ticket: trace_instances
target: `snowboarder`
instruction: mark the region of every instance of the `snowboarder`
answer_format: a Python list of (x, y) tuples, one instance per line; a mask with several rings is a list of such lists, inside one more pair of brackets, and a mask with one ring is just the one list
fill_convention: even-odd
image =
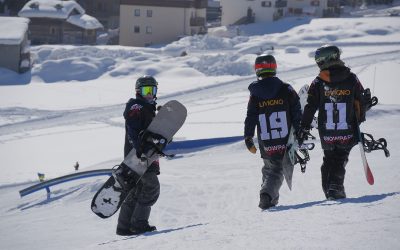
[(262, 181), (259, 206), (262, 209), (267, 209), (278, 204), (279, 196), (279, 191), (284, 178), (283, 173), (282, 161), (289, 135), (290, 128), (293, 126), (296, 132), (299, 129), (301, 116), (301, 108), (299, 98), (295, 90), (288, 84), (280, 80), (276, 75), (276, 70), (277, 66), (275, 58), (271, 55), (262, 54), (255, 59), (255, 70), (258, 80), (249, 85), (250, 97), (248, 104), (244, 130), (245, 143), (248, 149), (251, 153), (255, 154), (257, 150), (254, 144), (253, 137), (257, 126), (257, 135), (260, 151), (264, 164), (262, 171)]
[[(150, 226), (148, 220), (150, 215), (151, 207), (157, 202), (160, 192), (160, 186), (158, 176), (160, 173), (159, 161), (155, 160), (150, 165), (144, 175), (140, 179), (140, 176), (126, 167), (121, 169), (122, 172), (118, 174), (117, 178), (123, 178), (125, 182), (128, 179), (128, 185), (129, 193), (121, 206), (118, 221), (117, 229), (116, 231), (117, 235), (134, 235), (156, 230), (156, 226)], [(147, 152), (148, 148), (142, 142), (140, 133), (148, 127), (155, 115), (158, 83), (154, 77), (146, 75), (137, 79), (135, 87), (136, 94), (136, 98), (131, 98), (127, 103), (123, 115), (125, 119), (125, 134), (124, 157), (126, 157), (133, 147), (135, 148), (137, 157), (140, 158), (143, 153)]]
[(353, 146), (357, 144), (358, 140), (357, 132), (359, 124), (365, 120), (366, 104), (367, 100), (363, 97), (364, 89), (362, 85), (355, 74), (351, 72), (350, 68), (346, 67), (340, 57), (341, 52), (337, 46), (329, 45), (324, 45), (316, 50), (315, 55), (315, 60), (320, 70), (319, 75), (314, 79), (309, 88), (307, 102), (305, 106), (301, 122), (301, 127), (297, 134), (297, 137), (300, 145), (307, 137), (315, 112), (319, 109), (318, 120), (318, 127), (322, 148), (324, 152), (323, 162), (321, 168), (322, 189), (327, 199), (331, 200), (336, 199), (346, 198), (345, 188), (344, 190), (345, 167), (348, 161), (349, 154)]

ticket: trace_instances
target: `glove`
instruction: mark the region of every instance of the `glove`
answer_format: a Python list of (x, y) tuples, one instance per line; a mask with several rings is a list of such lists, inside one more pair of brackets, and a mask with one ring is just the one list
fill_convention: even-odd
[(310, 133), (310, 128), (302, 127), (300, 127), (300, 128), (296, 133), (295, 135), (298, 142), (298, 145), (301, 146), (305, 140), (307, 140)]
[(245, 143), (247, 148), (251, 153), (255, 154), (257, 151), (257, 150), (254, 144), (253, 139), (252, 137), (248, 136), (246, 137), (245, 138)]

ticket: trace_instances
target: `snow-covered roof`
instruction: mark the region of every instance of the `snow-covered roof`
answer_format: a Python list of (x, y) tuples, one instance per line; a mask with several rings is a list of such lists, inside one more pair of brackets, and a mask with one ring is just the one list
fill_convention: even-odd
[(34, 17), (54, 18), (63, 19), (67, 19), (74, 11), (78, 12), (75, 14), (85, 14), (85, 10), (77, 3), (74, 1), (49, 0), (48, 0), (31, 0), (25, 4), (18, 14), (20, 16), (29, 18)]
[(76, 2), (73, 0), (66, 1), (58, 0), (31, 0), (25, 4), (25, 5), (18, 14), (18, 15), (22, 17), (33, 18), (46, 18), (63, 19), (72, 24), (85, 29), (97, 29), (103, 27), (97, 19), (91, 16), (85, 14), (85, 10)]
[(0, 44), (3, 45), (13, 45), (20, 44), (23, 40), (28, 29), (29, 19), (20, 17), (0, 17)]
[(103, 28), (102, 24), (95, 18), (86, 14), (82, 14), (84, 15), (71, 15), (67, 20), (67, 22), (85, 29), (96, 29)]

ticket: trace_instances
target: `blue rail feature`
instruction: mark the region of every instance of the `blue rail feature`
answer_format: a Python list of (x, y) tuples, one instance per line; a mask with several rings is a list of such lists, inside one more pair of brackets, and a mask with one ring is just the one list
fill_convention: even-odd
[(167, 154), (181, 154), (188, 153), (213, 147), (225, 144), (228, 144), (237, 142), (243, 140), (244, 136), (233, 136), (231, 137), (224, 137), (216, 138), (200, 139), (192, 140), (178, 141), (174, 142), (174, 141), (168, 145), (164, 151)]
[[(225, 137), (204, 139), (190, 140), (172, 142), (164, 150), (166, 154), (176, 155), (174, 154), (183, 154), (197, 151), (206, 149), (212, 147), (232, 143), (237, 142), (243, 140), (243, 136), (233, 136), (231, 137)], [(79, 179), (87, 178), (97, 176), (106, 175), (111, 176), (112, 169), (99, 169), (101, 170), (96, 170), (73, 173), (73, 174), (63, 176), (42, 182), (19, 191), (21, 197), (31, 194), (42, 189), (46, 189), (49, 198), (50, 193), (50, 189), (49, 187), (63, 183)]]
[(106, 175), (110, 176), (112, 170), (110, 169), (101, 169), (99, 170), (95, 170), (89, 171), (79, 172), (72, 174), (63, 176), (46, 181), (41, 182), (37, 184), (24, 189), (19, 191), (21, 197), (25, 196), (34, 192), (38, 191), (42, 189), (46, 189), (49, 194), (49, 187), (70, 181), (80, 179), (97, 176)]

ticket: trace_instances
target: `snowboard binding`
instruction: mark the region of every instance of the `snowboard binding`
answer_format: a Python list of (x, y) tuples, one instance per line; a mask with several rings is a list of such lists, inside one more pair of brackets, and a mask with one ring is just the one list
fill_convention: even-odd
[(168, 144), (169, 142), (162, 136), (158, 134), (150, 132), (150, 131), (145, 130), (140, 133), (139, 137), (140, 141), (140, 150), (137, 151), (137, 156), (140, 158), (144, 157), (146, 158), (150, 158), (155, 154), (157, 154), (161, 156), (166, 156), (166, 155), (163, 151)]
[(304, 173), (305, 173), (306, 167), (307, 162), (311, 159), (310, 158), (308, 150), (312, 150), (314, 147), (315, 146), (314, 143), (310, 143), (307, 145), (312, 145), (312, 147), (311, 149), (307, 148), (299, 148), (298, 151), (295, 152), (295, 162), (296, 164), (299, 163), (301, 168), (301, 172)]
[(390, 153), (388, 149), (387, 148), (387, 143), (386, 139), (382, 138), (380, 138), (377, 140), (375, 140), (371, 134), (363, 133), (361, 133), (362, 137), (362, 141), (365, 152), (369, 153), (375, 150), (383, 150), (385, 154), (386, 158), (390, 156)]
[(137, 183), (140, 178), (136, 173), (127, 166), (126, 165), (122, 163), (121, 165), (117, 165), (113, 167), (112, 175), (119, 185), (120, 187), (116, 186), (113, 188), (119, 188), (123, 189), (120, 191), (128, 192), (133, 188), (135, 187)]
[[(301, 167), (301, 172), (305, 174), (306, 166), (307, 162), (311, 159), (310, 158), (308, 150), (313, 150), (315, 146), (315, 144), (311, 142), (302, 142), (301, 145), (298, 145), (298, 150), (295, 151), (295, 156), (294, 154), (295, 160), (295, 164), (299, 163)], [(302, 140), (307, 140), (311, 139), (313, 140), (317, 139), (311, 134), (309, 130), (305, 130), (303, 136)]]
[(366, 111), (370, 110), (372, 107), (378, 104), (378, 98), (375, 96), (372, 97), (371, 92), (369, 88), (368, 88), (364, 90), (363, 95), (363, 101), (366, 108)]

